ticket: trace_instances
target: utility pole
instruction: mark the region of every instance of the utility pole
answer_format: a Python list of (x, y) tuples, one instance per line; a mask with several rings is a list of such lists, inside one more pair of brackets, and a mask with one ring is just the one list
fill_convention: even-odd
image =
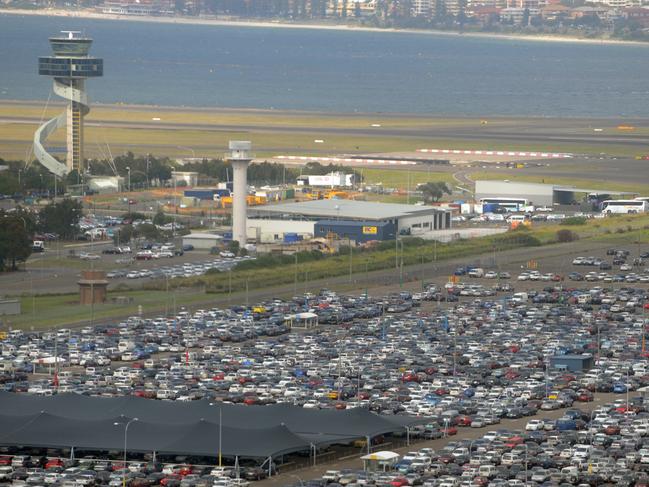
[(395, 236), (395, 269), (398, 269), (399, 266), (398, 253), (399, 240), (398, 236)]
[(353, 266), (353, 247), (352, 249), (351, 238), (349, 241), (349, 251), (350, 249), (349, 258), (349, 280), (350, 284), (352, 282)]
[(295, 259), (294, 270), (294, 296), (298, 295), (297, 294), (297, 289), (298, 269), (298, 256), (297, 251), (294, 255)]

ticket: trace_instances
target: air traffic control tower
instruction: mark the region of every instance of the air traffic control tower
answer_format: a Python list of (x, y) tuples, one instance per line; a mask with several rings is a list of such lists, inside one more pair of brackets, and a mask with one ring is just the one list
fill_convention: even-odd
[[(47, 57), (39, 57), (39, 74), (53, 77), (53, 90), (55, 94), (67, 100), (68, 104), (65, 112), (41, 125), (34, 134), (34, 153), (39, 162), (55, 175), (62, 177), (74, 169), (83, 174), (83, 118), (89, 111), (85, 85), (85, 79), (103, 76), (103, 59), (92, 58), (88, 54), (93, 39), (80, 36), (80, 32), (70, 31), (63, 31), (62, 36), (49, 38), (54, 55)], [(48, 137), (55, 131), (63, 126), (67, 127), (67, 157), (64, 165), (47, 152), (44, 145)]]

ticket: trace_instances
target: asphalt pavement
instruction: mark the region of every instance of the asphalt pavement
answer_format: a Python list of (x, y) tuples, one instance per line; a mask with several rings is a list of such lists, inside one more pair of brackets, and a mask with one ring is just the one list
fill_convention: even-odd
[[(487, 431), (500, 429), (515, 430), (525, 430), (526, 423), (531, 419), (557, 419), (563, 416), (565, 409), (550, 411), (541, 411), (535, 416), (516, 419), (502, 419), (500, 424), (486, 426), (482, 428), (459, 427), (456, 435), (429, 441), (413, 441), (410, 446), (395, 448), (389, 446), (385, 448), (377, 447), (373, 451), (387, 450), (396, 452), (402, 455), (407, 452), (424, 448), (431, 448), (438, 451), (451, 441), (480, 439)], [(326, 462), (316, 466), (297, 470), (282, 472), (275, 476), (255, 483), (255, 487), (284, 487), (313, 479), (321, 478), (327, 470), (362, 469), (361, 456), (368, 452), (362, 451), (353, 457), (338, 461)], [(575, 403), (573, 407), (589, 412), (601, 405), (625, 397), (623, 394), (597, 393), (594, 397), (594, 401), (587, 403)]]

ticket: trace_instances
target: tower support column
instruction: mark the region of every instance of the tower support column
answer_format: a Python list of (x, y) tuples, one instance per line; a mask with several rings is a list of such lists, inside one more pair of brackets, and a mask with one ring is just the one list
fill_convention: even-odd
[(233, 241), (237, 241), (242, 248), (247, 242), (247, 168), (252, 158), (250, 154), (251, 146), (251, 141), (230, 141), (229, 144), (230, 153), (227, 158), (231, 164), (233, 169), (233, 196), (232, 219), (232, 234)]

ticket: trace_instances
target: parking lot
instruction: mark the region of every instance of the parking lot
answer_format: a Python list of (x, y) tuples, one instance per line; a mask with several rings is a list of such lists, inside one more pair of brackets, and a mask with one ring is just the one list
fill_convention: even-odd
[[(401, 432), (379, 435), (372, 440), (375, 449), (396, 447), (408, 441), (435, 441), (434, 451), (420, 451), (415, 458), (403, 458), (396, 472), (372, 480), (375, 485), (474, 485), (540, 485), (548, 481), (625, 484), (639, 479), (644, 470), (645, 406), (635, 391), (649, 384), (645, 347), (647, 287), (642, 265), (625, 272), (619, 268), (641, 256), (640, 247), (610, 269), (597, 287), (586, 281), (569, 280), (569, 274), (585, 268), (572, 263), (579, 255), (556, 257), (564, 263), (560, 273), (509, 265), (510, 270), (468, 277), (475, 265), (465, 266), (458, 282), (429, 286), (417, 292), (393, 290), (380, 295), (341, 294), (329, 291), (226, 308), (209, 308), (153, 319), (133, 318), (108, 326), (37, 333), (14, 331), (2, 344), (2, 380), (6, 391), (39, 395), (74, 393), (92, 396), (138, 396), (152, 400), (221, 402), (257, 407), (283, 403), (306, 409), (343, 410), (363, 408), (384, 416), (417, 416), (426, 420), (405, 438)], [(234, 481), (204, 468), (160, 477), (163, 462), (130, 471), (129, 482), (137, 485), (143, 474), (147, 485), (177, 481), (183, 485), (230, 485)], [(368, 447), (360, 442), (319, 444), (318, 457), (332, 463), (340, 455), (355, 454), (352, 465), (359, 467), (358, 455)], [(302, 456), (291, 455), (274, 459), (280, 475), (264, 481), (271, 485), (289, 485), (296, 480), (281, 473), (308, 464)], [(555, 355), (591, 355), (596, 364), (585, 371), (575, 371), (549, 366)], [(47, 472), (22, 470), (16, 465), (6, 475), (16, 483), (39, 484)], [(290, 330), (289, 323), (302, 313), (312, 313), (319, 319), (317, 328)], [(50, 471), (51, 485), (79, 479), (59, 464), (60, 471)], [(447, 445), (455, 437), (480, 436), (491, 430), (504, 430), (469, 444)], [(91, 481), (101, 484), (120, 481), (120, 466), (113, 457), (114, 471)], [(348, 472), (344, 485), (369, 485), (358, 473)], [(296, 470), (302, 480), (319, 476), (320, 470)], [(593, 259), (613, 260), (604, 247), (593, 253)], [(570, 428), (559, 431), (556, 419), (566, 415)], [(589, 448), (586, 461), (574, 452), (584, 444)], [(152, 463), (151, 459), (132, 451), (132, 460)], [(597, 404), (595, 414), (583, 414), (565, 408), (588, 410)], [(612, 444), (618, 445), (624, 455), (611, 456)], [(521, 479), (523, 462), (528, 466), (528, 475)], [(214, 462), (216, 458), (203, 458), (191, 463)], [(165, 457), (164, 462), (177, 463), (183, 459)], [(603, 467), (593, 472), (594, 459)], [(521, 457), (521, 449), (529, 454), (525, 463)], [(8, 454), (24, 453), (14, 447)], [(62, 451), (47, 455), (70, 455)], [(621, 469), (625, 476), (613, 478)]]

